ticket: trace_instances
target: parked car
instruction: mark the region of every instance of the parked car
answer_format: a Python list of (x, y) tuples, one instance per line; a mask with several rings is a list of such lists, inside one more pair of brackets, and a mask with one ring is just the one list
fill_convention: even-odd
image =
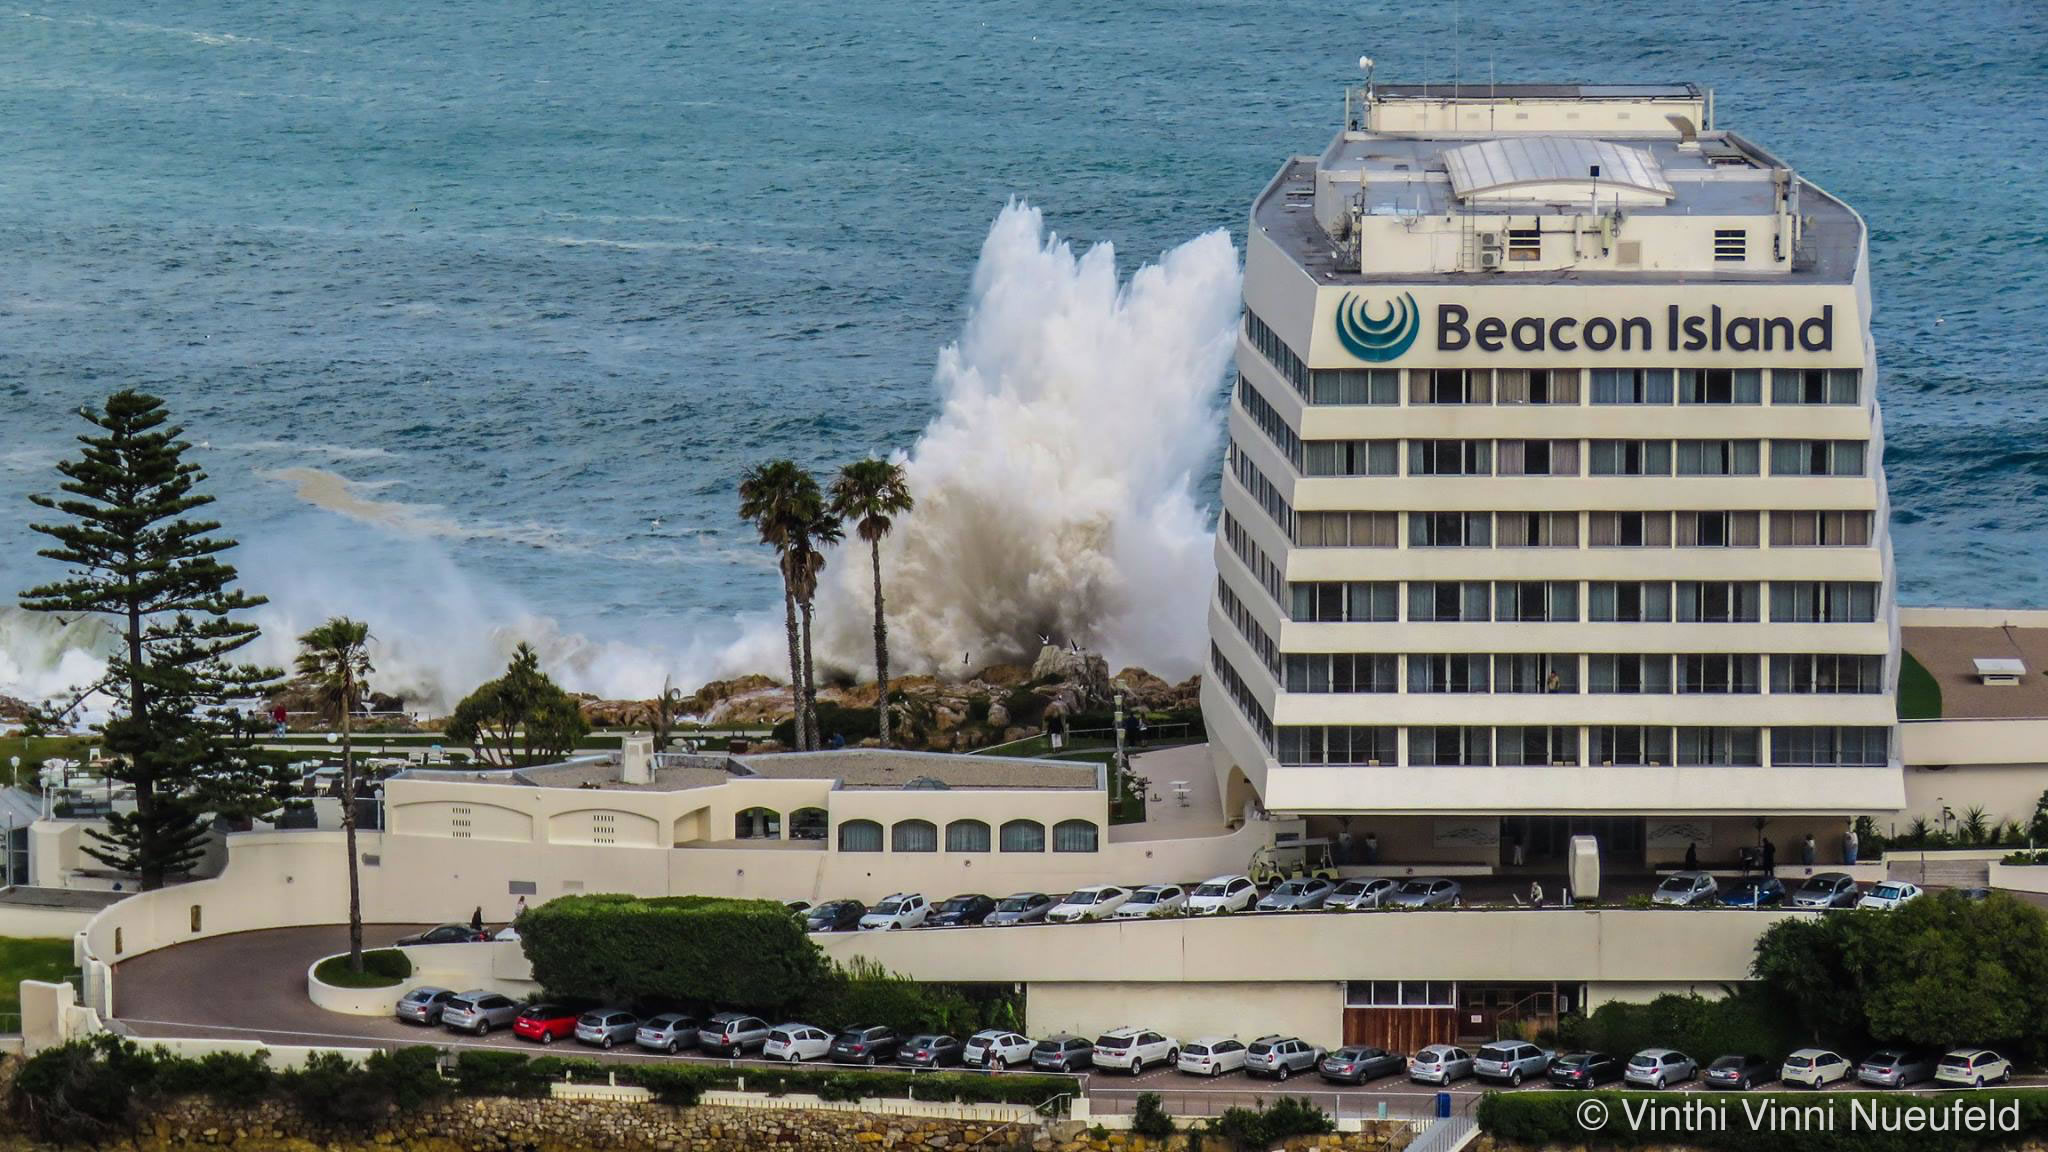
[(1793, 891), (1789, 903), (1793, 908), (1831, 908), (1852, 906), (1860, 894), (1860, 887), (1848, 874), (1837, 872), (1824, 872), (1810, 877)]
[(1243, 1042), (1231, 1037), (1204, 1037), (1184, 1045), (1176, 1066), (1180, 1072), (1213, 1077), (1232, 1071), (1241, 1071), (1245, 1065), (1247, 1048)]
[(866, 906), (858, 900), (831, 900), (814, 907), (805, 915), (805, 927), (807, 932), (835, 932), (856, 930), (867, 911)]
[(1937, 1066), (1934, 1078), (1937, 1082), (1981, 1087), (1988, 1083), (2006, 1083), (2011, 1077), (2011, 1064), (1993, 1051), (1981, 1049), (1958, 1049), (1943, 1056)]
[(1077, 889), (1065, 897), (1046, 914), (1047, 923), (1069, 923), (1102, 919), (1111, 915), (1129, 899), (1130, 890), (1113, 885), (1099, 885)]
[(1714, 876), (1702, 871), (1681, 871), (1665, 878), (1652, 893), (1651, 900), (1654, 905), (1688, 907), (1711, 905), (1718, 900), (1718, 886)]
[(763, 1045), (761, 1054), (764, 1059), (785, 1061), (793, 1063), (824, 1058), (831, 1051), (833, 1036), (824, 1030), (807, 1024), (790, 1022), (771, 1029)]
[(1176, 1065), (1180, 1056), (1178, 1041), (1159, 1032), (1131, 1027), (1121, 1027), (1102, 1034), (1094, 1041), (1093, 1062), (1095, 1067), (1106, 1069), (1121, 1069), (1133, 1076), (1140, 1075), (1148, 1065)]
[(939, 927), (979, 926), (984, 923), (995, 910), (996, 902), (993, 898), (982, 894), (962, 894), (946, 899), (935, 906), (926, 920), (926, 927)]
[(1731, 1054), (1718, 1057), (1705, 1069), (1704, 1078), (1709, 1088), (1747, 1090), (1759, 1084), (1768, 1082), (1776, 1078), (1777, 1064), (1760, 1055), (1750, 1054)]
[(1092, 1044), (1084, 1038), (1068, 1034), (1059, 1034), (1039, 1041), (1034, 1047), (1031, 1058), (1033, 1067), (1041, 1071), (1070, 1072), (1092, 1067)]
[(1720, 894), (1720, 902), (1725, 906), (1737, 908), (1764, 908), (1780, 905), (1787, 899), (1788, 893), (1782, 881), (1775, 877), (1741, 879), (1734, 882), (1730, 888)]
[(586, 1012), (576, 1021), (575, 1036), (578, 1042), (608, 1049), (619, 1043), (632, 1042), (635, 1038), (639, 1025), (637, 1017), (624, 1009), (604, 1008)]
[(764, 1045), (771, 1029), (764, 1021), (757, 1017), (733, 1012), (715, 1014), (699, 1029), (698, 1042), (700, 1050), (713, 1055), (739, 1055), (750, 1049), (757, 1050)]
[(799, 900), (787, 900), (783, 902), (785, 908), (799, 919), (803, 919), (812, 907), (811, 901)]
[(1969, 887), (1956, 890), (1958, 895), (1965, 901), (1981, 901), (1989, 899), (1994, 889), (1986, 887)]
[(1175, 912), (1185, 905), (1188, 898), (1186, 889), (1178, 885), (1148, 885), (1136, 889), (1127, 901), (1115, 911), (1114, 918), (1123, 919), (1146, 918), (1156, 913), (1163, 914)]
[(1053, 896), (1043, 893), (1017, 893), (1005, 898), (997, 903), (997, 907), (985, 923), (992, 926), (1042, 922), (1049, 911), (1057, 902)]
[(398, 1019), (406, 1022), (430, 1025), (439, 1023), (446, 1001), (456, 995), (452, 990), (434, 986), (419, 986), (408, 991), (397, 1001), (395, 1012)]
[(1201, 914), (1242, 911), (1248, 908), (1258, 896), (1257, 890), (1248, 877), (1243, 875), (1222, 875), (1210, 879), (1197, 886), (1186, 905), (1192, 913)]
[(1630, 1059), (1624, 1071), (1624, 1079), (1627, 1083), (1659, 1089), (1695, 1078), (1699, 1068), (1692, 1058), (1674, 1050), (1653, 1048), (1639, 1052)]
[(1398, 886), (1395, 880), (1383, 877), (1345, 879), (1333, 889), (1321, 907), (1328, 912), (1361, 910), (1382, 907)]
[(1546, 1072), (1553, 1053), (1539, 1048), (1533, 1044), (1517, 1041), (1500, 1041), (1483, 1046), (1474, 1053), (1473, 1072), (1478, 1079), (1505, 1082), (1518, 1087), (1526, 1077), (1541, 1076)]
[(1032, 1040), (1014, 1031), (1003, 1029), (987, 1029), (974, 1034), (967, 1039), (962, 1060), (967, 1066), (1005, 1069), (1028, 1064), (1034, 1044)]
[(872, 908), (858, 920), (860, 930), (894, 930), (921, 927), (929, 916), (929, 904), (921, 894), (899, 893), (887, 897)]
[(395, 940), (394, 947), (480, 942), (489, 940), (489, 932), (473, 929), (467, 924), (450, 923)]
[(1445, 1086), (1472, 1074), (1473, 1058), (1466, 1050), (1452, 1045), (1437, 1044), (1428, 1046), (1415, 1053), (1409, 1063), (1409, 1077), (1412, 1082), (1431, 1083)]
[(1551, 1083), (1568, 1088), (1589, 1089), (1622, 1079), (1624, 1074), (1624, 1066), (1618, 1058), (1606, 1053), (1580, 1051), (1567, 1053), (1553, 1060), (1546, 1074)]
[(865, 1064), (871, 1066), (886, 1060), (893, 1060), (900, 1045), (899, 1037), (890, 1027), (878, 1026), (855, 1026), (843, 1029), (833, 1040), (828, 1057), (835, 1063)]
[(551, 1045), (555, 1040), (573, 1037), (580, 1013), (573, 1009), (558, 1005), (542, 1003), (529, 1005), (521, 1009), (513, 1022), (514, 1036)]
[(1856, 1077), (1859, 1082), (1889, 1088), (1898, 1088), (1933, 1079), (1936, 1073), (1938, 1058), (1933, 1052), (1893, 1048), (1888, 1048), (1872, 1053), (1859, 1064), (1856, 1070)]
[(632, 1036), (635, 1045), (646, 1049), (666, 1051), (673, 1055), (685, 1048), (695, 1048), (701, 1023), (692, 1016), (682, 1013), (668, 1012), (656, 1015), (638, 1024)]
[(1318, 1064), (1318, 1072), (1324, 1080), (1334, 1083), (1362, 1084), (1368, 1080), (1399, 1073), (1405, 1069), (1407, 1063), (1399, 1056), (1375, 1047), (1350, 1045), (1327, 1054)]
[(1267, 1076), (1284, 1081), (1294, 1074), (1315, 1071), (1325, 1052), (1293, 1036), (1269, 1035), (1258, 1038), (1248, 1046), (1244, 1067), (1248, 1076)]
[(1920, 897), (1924, 891), (1914, 884), (1888, 881), (1876, 885), (1858, 900), (1855, 907), (1862, 909), (1891, 910)]
[(1831, 1051), (1805, 1047), (1786, 1056), (1780, 1071), (1780, 1080), (1788, 1086), (1797, 1085), (1815, 1089), (1848, 1078), (1854, 1069), (1847, 1059)]
[(1276, 886), (1255, 905), (1260, 912), (1285, 911), (1302, 911), (1319, 909), (1335, 887), (1332, 881), (1316, 877), (1301, 877), (1284, 881)]
[(1458, 883), (1447, 879), (1423, 877), (1403, 881), (1390, 898), (1382, 902), (1384, 906), (1419, 908), (1436, 907), (1456, 907), (1461, 901), (1461, 889)]
[(918, 1067), (944, 1067), (961, 1065), (964, 1060), (964, 1046), (958, 1038), (941, 1034), (921, 1034), (912, 1037), (902, 1045), (895, 1058), (896, 1064)]
[(452, 1031), (465, 1031), (482, 1037), (495, 1028), (513, 1027), (519, 1013), (520, 1004), (504, 994), (478, 989), (448, 999), (443, 1006), (440, 1022)]

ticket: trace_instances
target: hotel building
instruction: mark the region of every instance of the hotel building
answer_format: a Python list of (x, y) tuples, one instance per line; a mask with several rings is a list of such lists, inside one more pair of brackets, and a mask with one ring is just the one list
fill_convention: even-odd
[(1243, 317), (1231, 405), (1205, 700), (1215, 769), (1228, 803), (1308, 816), (1317, 830), (1373, 836), (1382, 863), (1501, 865), (1520, 847), (1531, 864), (1559, 857), (1572, 834), (1593, 834), (1608, 867), (1633, 871), (1678, 859), (1689, 843), (1715, 864), (1769, 835), (1783, 858), (1811, 831), (1834, 859), (1849, 818), (1906, 806), (1894, 701), (1900, 663), (1864, 221), (1759, 145), (1714, 126), (1711, 94), (1693, 86), (1508, 85), (1455, 89), (1370, 85), (1349, 94), (1345, 127), (1319, 156), (1290, 159), (1253, 204), (1246, 245)]

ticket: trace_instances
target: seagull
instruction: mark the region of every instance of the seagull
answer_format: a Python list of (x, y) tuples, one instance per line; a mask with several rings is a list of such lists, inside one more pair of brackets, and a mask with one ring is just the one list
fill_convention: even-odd
[(650, 521), (650, 527), (655, 528), (659, 528), (663, 522), (662, 518), (657, 516)]
[(1039, 639), (1041, 646), (1046, 646), (1051, 644), (1051, 638), (1045, 634), (1039, 634)]

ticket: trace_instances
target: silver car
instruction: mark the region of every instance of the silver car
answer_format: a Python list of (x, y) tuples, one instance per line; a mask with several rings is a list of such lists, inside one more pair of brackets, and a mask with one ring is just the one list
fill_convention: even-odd
[(1397, 881), (1384, 877), (1346, 879), (1334, 887), (1321, 909), (1327, 912), (1350, 911), (1381, 907), (1396, 890)]
[(1516, 1041), (1502, 1041), (1483, 1046), (1474, 1054), (1473, 1073), (1479, 1079), (1505, 1082), (1518, 1087), (1526, 1077), (1544, 1077), (1554, 1054), (1529, 1043)]
[(479, 1036), (487, 1035), (492, 1029), (512, 1026), (518, 1016), (520, 1004), (505, 995), (484, 990), (473, 990), (448, 999), (444, 1004), (440, 1022), (450, 1030), (470, 1032)]
[(729, 1012), (715, 1015), (699, 1030), (699, 1046), (702, 1051), (715, 1055), (738, 1055), (749, 1049), (760, 1049), (766, 1042), (771, 1029), (761, 1018)]
[(1409, 1079), (1414, 1082), (1446, 1086), (1473, 1073), (1474, 1058), (1464, 1049), (1451, 1045), (1436, 1044), (1428, 1046), (1415, 1053), (1409, 1063)]
[(1681, 1052), (1664, 1049), (1648, 1049), (1635, 1054), (1628, 1062), (1624, 1071), (1624, 1080), (1630, 1084), (1660, 1089), (1669, 1085), (1693, 1079), (1699, 1070), (1696, 1062)]
[(445, 1003), (456, 995), (452, 990), (433, 986), (422, 986), (411, 989), (400, 998), (396, 1005), (396, 1017), (402, 1021), (430, 1025), (439, 1023)]
[(1055, 896), (1043, 893), (1017, 893), (998, 901), (996, 909), (983, 923), (987, 926), (1001, 926), (1005, 925), (1043, 922), (1046, 915), (1058, 902)]
[(1694, 907), (1710, 905), (1718, 902), (1718, 883), (1712, 875), (1702, 871), (1682, 871), (1665, 878), (1653, 892), (1651, 898), (1653, 904), (1663, 906)]
[(1302, 877), (1284, 881), (1256, 903), (1255, 908), (1259, 912), (1315, 910), (1321, 907), (1335, 886), (1330, 880), (1312, 877)]
[(1447, 879), (1423, 877), (1404, 881), (1390, 898), (1382, 902), (1386, 906), (1416, 908), (1443, 907), (1456, 907), (1461, 901), (1461, 889), (1458, 883)]
[(1891, 1048), (1872, 1053), (1858, 1065), (1855, 1075), (1859, 1082), (1887, 1088), (1898, 1088), (1933, 1079), (1939, 1058), (1931, 1052)]
[(1312, 1046), (1296, 1037), (1270, 1035), (1259, 1038), (1249, 1045), (1246, 1051), (1243, 1067), (1248, 1076), (1270, 1076), (1283, 1082), (1295, 1073), (1313, 1072), (1325, 1053), (1322, 1049)]
[(1788, 904), (1792, 908), (1823, 909), (1853, 906), (1860, 897), (1860, 887), (1848, 874), (1836, 872), (1824, 872), (1810, 877), (1793, 891)]
[(685, 1014), (672, 1012), (658, 1014), (638, 1024), (632, 1036), (634, 1043), (641, 1048), (667, 1052), (674, 1054), (685, 1048), (696, 1047), (699, 1025), (696, 1019)]
[(599, 1009), (583, 1014), (576, 1022), (575, 1037), (579, 1042), (609, 1049), (615, 1044), (633, 1041), (638, 1028), (638, 1020), (634, 1015), (621, 1009)]

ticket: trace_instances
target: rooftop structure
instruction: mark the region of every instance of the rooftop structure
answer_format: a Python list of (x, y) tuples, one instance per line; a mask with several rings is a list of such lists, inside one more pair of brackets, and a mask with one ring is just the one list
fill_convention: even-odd
[(876, 749), (849, 749), (817, 752), (746, 755), (666, 754), (657, 755), (648, 781), (630, 783), (621, 755), (584, 757), (558, 764), (515, 769), (479, 770), (409, 770), (403, 777), (425, 781), (472, 782), (555, 789), (563, 788), (668, 792), (714, 787), (740, 780), (816, 781), (847, 789), (951, 790), (956, 789), (1099, 789), (1104, 787), (1099, 766), (1020, 758), (969, 756)]

